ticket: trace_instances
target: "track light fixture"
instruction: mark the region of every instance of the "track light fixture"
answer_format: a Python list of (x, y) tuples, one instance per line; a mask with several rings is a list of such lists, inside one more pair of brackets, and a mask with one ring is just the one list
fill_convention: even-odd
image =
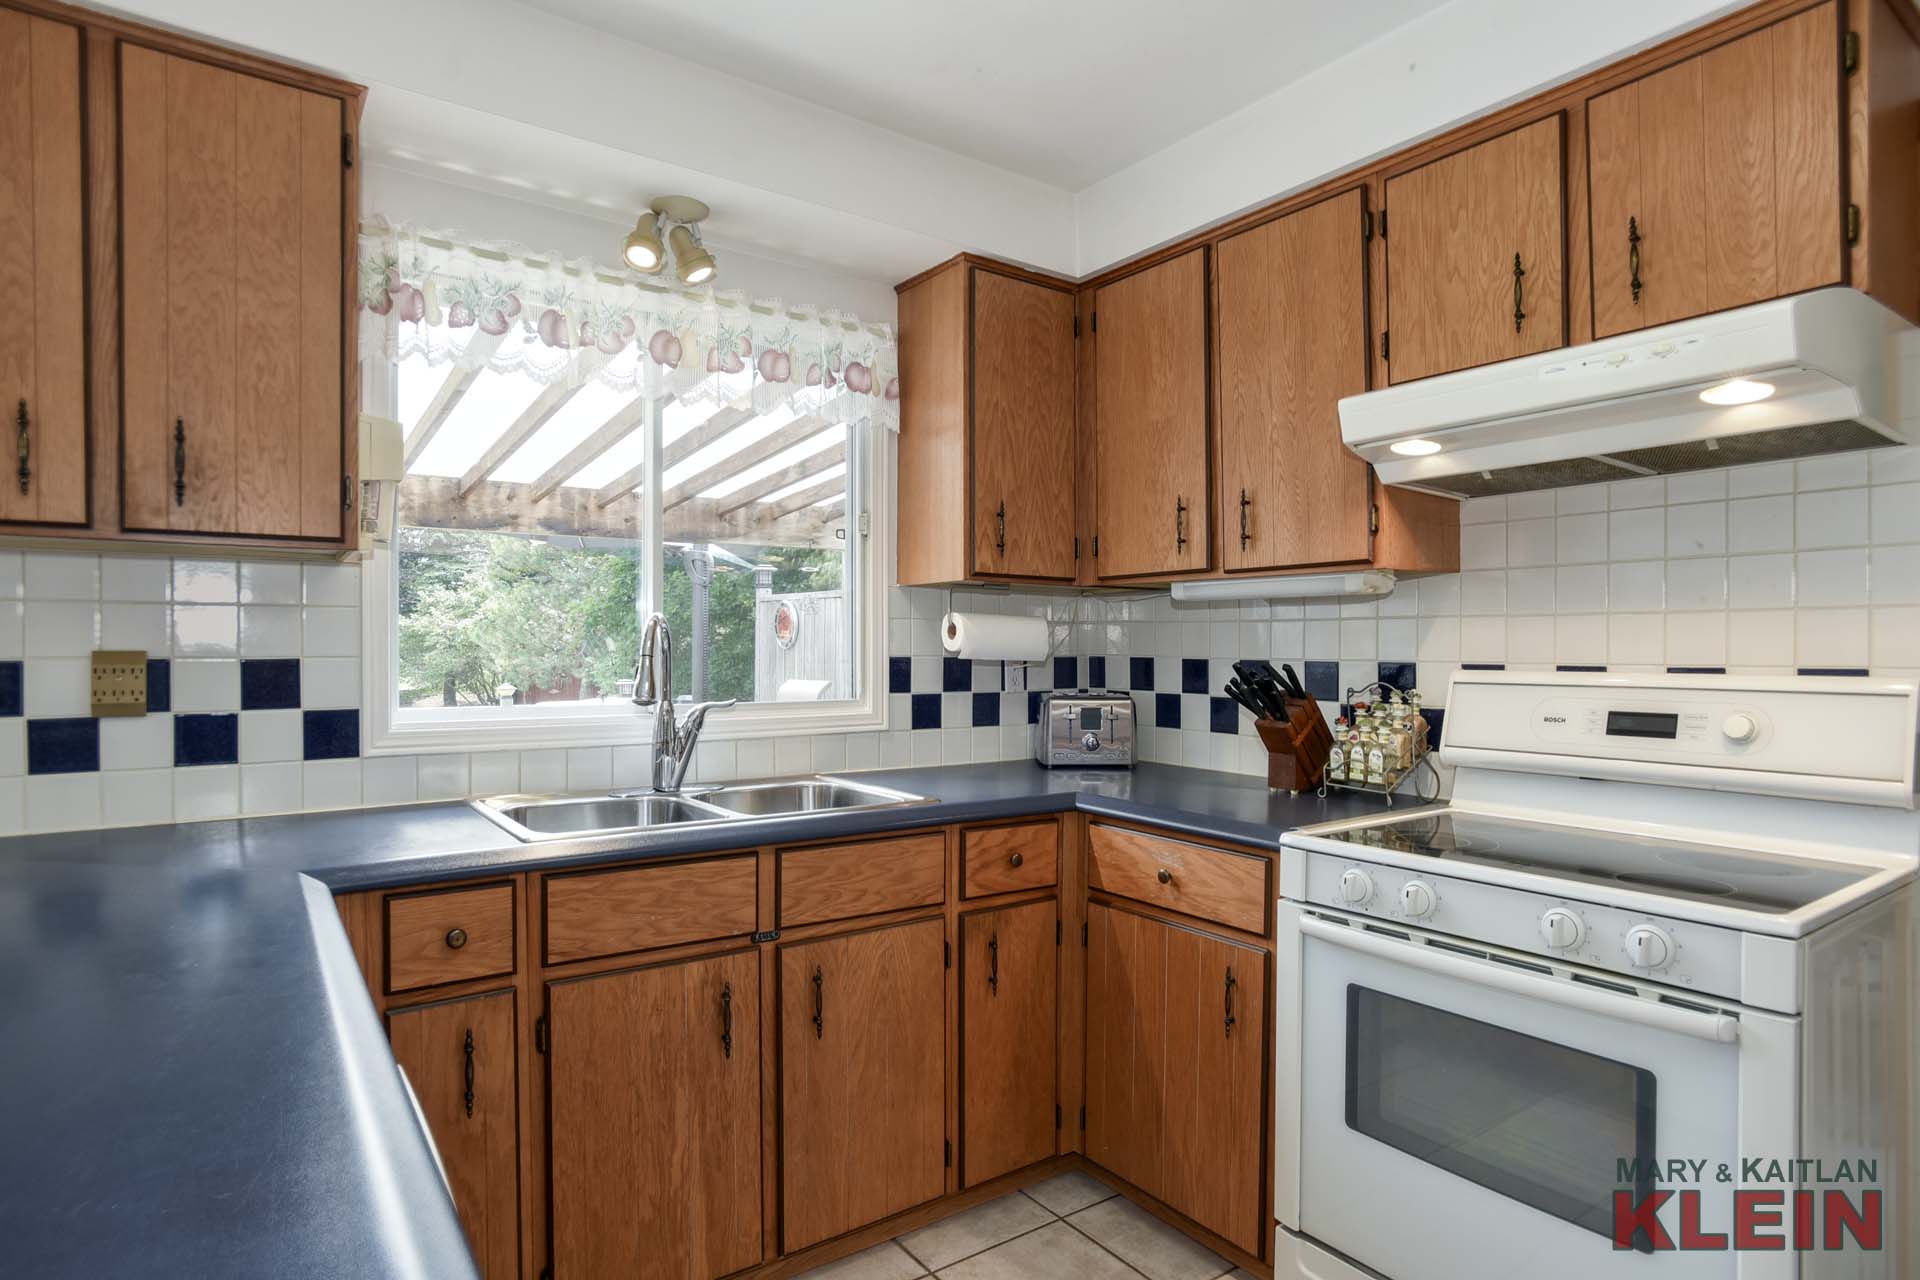
[(649, 211), (641, 215), (624, 243), (623, 258), (630, 268), (651, 274), (661, 272), (671, 256), (679, 280), (690, 285), (707, 284), (715, 278), (717, 266), (712, 254), (703, 247), (697, 225), (709, 215), (711, 209), (703, 202), (686, 196), (672, 195), (655, 198), (650, 202)]

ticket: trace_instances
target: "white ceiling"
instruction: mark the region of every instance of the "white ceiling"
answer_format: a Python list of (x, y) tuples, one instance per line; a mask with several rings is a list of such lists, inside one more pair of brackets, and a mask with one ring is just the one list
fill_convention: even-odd
[(1069, 191), (1076, 191), (1247, 105), (1443, 2), (1439, 0), (1373, 0), (1363, 5), (1329, 5), (1320, 0), (1207, 0), (1179, 5), (1143, 0), (836, 0), (827, 19), (818, 8), (782, 0), (735, 0), (719, 5), (690, 5), (681, 0), (525, 0), (539, 9)]

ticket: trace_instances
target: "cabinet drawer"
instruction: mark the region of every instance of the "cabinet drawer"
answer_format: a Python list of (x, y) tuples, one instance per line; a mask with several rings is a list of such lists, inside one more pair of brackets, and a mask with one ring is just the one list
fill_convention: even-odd
[(395, 992), (510, 973), (515, 969), (514, 924), (514, 892), (511, 883), (472, 888), (393, 895), (386, 898), (387, 991)]
[(1093, 888), (1142, 901), (1254, 933), (1265, 933), (1271, 894), (1268, 885), (1268, 861), (1262, 857), (1234, 853), (1121, 828), (1094, 825), (1089, 827), (1089, 884)]
[(757, 877), (755, 857), (741, 856), (703, 862), (554, 876), (545, 881), (545, 951), (548, 964), (753, 933), (757, 925)]
[(945, 866), (945, 836), (939, 832), (856, 844), (789, 850), (780, 854), (779, 883), (779, 921), (782, 928), (940, 903), (944, 900)]
[(963, 865), (963, 896), (971, 897), (1053, 886), (1057, 881), (1058, 845), (1058, 824), (1053, 821), (967, 830), (962, 833)]

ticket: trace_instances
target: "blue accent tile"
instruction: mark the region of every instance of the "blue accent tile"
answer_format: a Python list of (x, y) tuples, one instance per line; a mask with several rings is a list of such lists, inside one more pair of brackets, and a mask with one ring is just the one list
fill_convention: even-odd
[(1437, 750), (1441, 744), (1442, 726), (1445, 714), (1444, 708), (1423, 708), (1421, 713), (1428, 722), (1428, 744), (1430, 749)]
[(1129, 658), (1129, 689), (1139, 691), (1153, 690), (1155, 681), (1154, 659), (1150, 657), (1133, 656)]
[(1093, 656), (1088, 658), (1088, 687), (1094, 690), (1104, 690), (1107, 684), (1106, 661), (1105, 656)]
[(242, 710), (295, 709), (301, 706), (300, 683), (300, 661), (296, 659), (251, 659), (240, 662), (240, 695)]
[(0, 662), (0, 716), (17, 717), (23, 714), (23, 663), (19, 661)]
[(1181, 724), (1181, 700), (1180, 695), (1169, 693), (1155, 693), (1155, 723), (1157, 727), (1178, 729)]
[(1416, 664), (1408, 662), (1389, 663), (1383, 662), (1378, 664), (1378, 680), (1382, 683), (1405, 692), (1417, 688), (1415, 678)]
[(968, 659), (944, 655), (942, 662), (942, 692), (971, 692), (973, 685), (972, 662)]
[(1055, 656), (1053, 663), (1053, 688), (1057, 690), (1074, 690), (1079, 688), (1078, 661), (1075, 656)]
[(1670, 674), (1705, 674), (1722, 675), (1726, 674), (1726, 668), (1722, 666), (1670, 666), (1665, 669)]
[(167, 712), (171, 710), (170, 659), (149, 659), (147, 665), (147, 675), (148, 697), (147, 708), (149, 712)]
[(1205, 694), (1208, 690), (1208, 660), (1203, 658), (1182, 658), (1181, 663), (1181, 692), (1191, 694)]
[(232, 713), (176, 715), (174, 719), (174, 762), (176, 766), (233, 764), (238, 762), (238, 716)]
[(303, 713), (303, 758), (309, 760), (358, 757), (360, 749), (360, 733), (359, 714), (356, 709), (339, 710), (308, 710)]
[(995, 692), (977, 692), (972, 695), (972, 726), (977, 727), (999, 726), (1000, 721), (1000, 694)]
[(1029, 691), (1027, 701), (1027, 721), (1030, 725), (1038, 723), (1042, 694), (1037, 691)]
[(1828, 676), (1865, 677), (1869, 675), (1868, 668), (1837, 667), (1831, 668), (1815, 667), (1798, 668), (1797, 674), (1804, 676)]
[(32, 719), (27, 721), (27, 772), (33, 775), (91, 772), (99, 770), (99, 721), (91, 717)]
[(1604, 673), (1607, 669), (1604, 664), (1558, 664), (1555, 671), (1577, 673)]
[(1304, 679), (1308, 692), (1318, 701), (1335, 702), (1340, 699), (1339, 664), (1335, 662), (1317, 661), (1307, 661), (1304, 665)]
[(1212, 695), (1209, 699), (1210, 732), (1233, 735), (1238, 732), (1238, 705), (1230, 698)]
[(1495, 671), (1506, 669), (1506, 663), (1463, 663), (1459, 665), (1462, 670)]
[(888, 689), (890, 693), (911, 693), (911, 659), (906, 657), (888, 657)]
[(915, 730), (930, 729), (937, 729), (941, 727), (941, 705), (942, 695), (937, 693), (917, 693), (911, 695), (911, 728)]

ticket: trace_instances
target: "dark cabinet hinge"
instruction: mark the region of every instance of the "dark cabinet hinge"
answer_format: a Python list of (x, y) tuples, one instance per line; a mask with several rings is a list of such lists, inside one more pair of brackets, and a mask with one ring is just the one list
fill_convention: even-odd
[(1081, 335), (1081, 325), (1079, 317), (1077, 315), (1073, 317), (1073, 335), (1077, 340)]
[(1858, 32), (1849, 30), (1845, 33), (1843, 39), (1842, 68), (1845, 73), (1852, 74), (1858, 70), (1860, 59), (1860, 40)]
[(1055, 1122), (1057, 1130), (1063, 1127), (1063, 1110), (1060, 1105), (1056, 1103), (1055, 1110)]
[(943, 1145), (944, 1161), (945, 1167), (951, 1168), (953, 1163), (952, 1154), (952, 1144), (950, 1140), (946, 1140)]
[(1377, 534), (1379, 530), (1379, 509), (1377, 504), (1369, 506), (1369, 534)]
[(1056, 920), (1056, 946), (1063, 945), (1064, 935), (1064, 922)]
[(944, 955), (944, 967), (950, 969), (952, 968), (951, 946), (950, 942), (943, 943)]
[(1073, 558), (1077, 561), (1080, 557), (1080, 539), (1076, 534), (1073, 539)]
[(1380, 354), (1383, 361), (1390, 359), (1389, 352), (1389, 340), (1388, 331), (1383, 329), (1381, 333), (1380, 342)]
[(1081, 943), (1084, 948), (1089, 945), (1089, 926), (1087, 922), (1083, 922), (1081, 932), (1082, 934)]
[(1079, 1109), (1079, 1126), (1082, 1131), (1086, 1130), (1087, 1118), (1087, 1109), (1083, 1104)]
[(1846, 242), (1850, 245), (1858, 245), (1861, 233), (1861, 210), (1857, 204), (1849, 203), (1846, 208), (1845, 221)]
[(1090, 331), (1097, 334), (1097, 311), (1090, 313)]
[(1372, 211), (1363, 209), (1363, 241), (1371, 241), (1374, 237), (1374, 216)]
[(351, 134), (342, 133), (342, 157), (343, 167), (350, 169), (354, 166), (354, 140)]
[(536, 1051), (541, 1054), (546, 1054), (548, 1049), (547, 1018), (543, 1015), (537, 1018), (534, 1025), (534, 1040)]

